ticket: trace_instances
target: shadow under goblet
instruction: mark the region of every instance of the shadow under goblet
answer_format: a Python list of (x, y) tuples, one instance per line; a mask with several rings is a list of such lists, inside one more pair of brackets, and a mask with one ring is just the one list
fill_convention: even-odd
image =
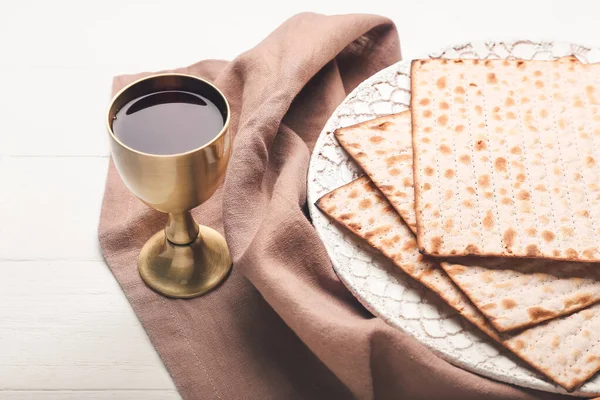
[[(206, 293), (225, 279), (231, 267), (231, 258), (225, 239), (217, 231), (205, 226), (199, 226), (193, 219), (189, 211), (210, 198), (223, 180), (230, 155), (231, 139), (229, 132), (230, 109), (225, 96), (213, 85), (194, 76), (170, 73), (154, 75), (134, 82), (117, 93), (110, 104), (107, 119), (113, 160), (124, 183), (133, 194), (152, 208), (168, 214), (168, 221), (165, 228), (151, 237), (143, 247), (140, 253), (138, 266), (141, 277), (150, 288), (166, 296), (178, 298), (190, 298)], [(152, 94), (167, 91), (183, 91), (202, 96), (216, 106), (224, 122), (221, 130), (216, 132), (208, 142), (196, 148), (174, 154), (154, 154), (137, 150), (130, 145), (126, 145), (113, 130), (113, 122), (119, 110), (131, 101)], [(144, 132), (139, 132), (139, 137), (144, 138)]]

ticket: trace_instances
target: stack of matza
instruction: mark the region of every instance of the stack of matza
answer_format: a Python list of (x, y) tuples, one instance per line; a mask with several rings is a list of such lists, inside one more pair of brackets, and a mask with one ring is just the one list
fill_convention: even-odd
[(341, 129), (335, 132), (338, 141), (367, 175), (331, 192), (316, 203), (321, 210), (378, 249), (406, 273), (429, 288), (473, 324), (559, 385), (572, 391), (600, 370), (600, 303), (600, 226), (600, 105), (600, 93), (596, 93), (596, 82), (600, 82), (600, 66), (579, 64), (574, 58), (555, 61), (490, 60), (420, 60), (413, 62), (411, 74), (412, 89), (411, 110)]

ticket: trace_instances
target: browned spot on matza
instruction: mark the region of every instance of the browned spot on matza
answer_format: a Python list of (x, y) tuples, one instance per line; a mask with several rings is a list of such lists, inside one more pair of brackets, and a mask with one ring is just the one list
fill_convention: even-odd
[(507, 160), (503, 157), (497, 157), (495, 161), (495, 167), (497, 171), (501, 172), (506, 171), (507, 164)]
[(555, 234), (546, 230), (542, 232), (542, 236), (545, 241), (549, 242), (555, 239)]
[[(514, 308), (517, 304), (515, 301), (509, 298), (505, 298), (507, 299), (503, 299), (502, 302), (501, 302), (504, 309), (510, 309)], [(495, 305), (494, 303), (490, 303), (490, 304), (494, 304)]]

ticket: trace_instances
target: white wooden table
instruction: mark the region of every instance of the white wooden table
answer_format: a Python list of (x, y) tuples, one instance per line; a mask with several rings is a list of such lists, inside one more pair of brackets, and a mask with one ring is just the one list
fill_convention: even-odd
[(600, 46), (599, 4), (595, 1), (435, 1), (340, 1), (306, 0), (297, 2), (273, 1), (140, 1), (108, 0), (91, 2), (73, 1), (0, 1), (0, 399), (179, 399), (176, 388), (102, 258), (97, 241), (97, 229), (109, 153), (103, 119), (110, 93), (111, 77), (116, 74), (183, 66), (205, 58), (229, 59), (257, 43), (287, 17), (304, 10), (333, 13), (369, 12), (390, 16), (398, 25), (404, 57), (409, 59), (456, 42), (478, 39), (558, 39)]

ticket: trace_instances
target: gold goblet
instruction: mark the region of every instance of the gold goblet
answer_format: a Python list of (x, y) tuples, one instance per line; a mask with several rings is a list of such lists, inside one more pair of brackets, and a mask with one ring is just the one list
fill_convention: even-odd
[[(229, 132), (230, 110), (225, 96), (214, 86), (208, 82), (190, 75), (169, 73), (154, 75), (134, 82), (117, 93), (111, 102), (107, 116), (107, 125), (109, 133), (113, 160), (124, 183), (135, 196), (154, 209), (168, 214), (168, 221), (165, 228), (151, 237), (145, 244), (140, 253), (138, 266), (140, 274), (145, 283), (154, 290), (166, 296), (178, 298), (190, 298), (206, 293), (224, 280), (231, 268), (231, 258), (225, 239), (213, 229), (197, 224), (189, 211), (209, 199), (223, 180), (230, 155), (231, 139)], [(183, 153), (168, 155), (157, 155), (138, 151), (124, 144), (113, 131), (112, 122), (120, 108), (136, 98), (154, 93), (169, 90), (187, 91), (203, 96), (214, 103), (223, 117), (224, 127), (207, 144)]]

